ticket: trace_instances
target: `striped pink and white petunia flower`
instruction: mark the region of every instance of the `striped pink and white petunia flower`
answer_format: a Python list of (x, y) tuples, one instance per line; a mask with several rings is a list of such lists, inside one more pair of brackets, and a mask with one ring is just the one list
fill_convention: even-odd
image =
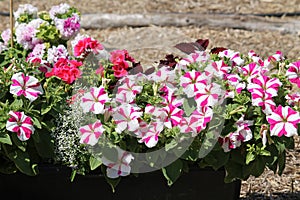
[(286, 70), (286, 75), (290, 82), (296, 84), (300, 89), (300, 61), (298, 61), (292, 63), (287, 66), (288, 68), (287, 72)]
[(271, 95), (271, 97), (273, 97), (277, 96), (278, 90), (279, 88), (282, 84), (278, 78), (271, 78), (267, 76), (263, 75), (253, 78), (251, 83), (249, 83), (247, 88), (250, 93), (254, 92), (254, 90), (262, 90), (269, 95)]
[(92, 124), (90, 124), (80, 127), (79, 130), (81, 134), (80, 139), (80, 143), (88, 144), (92, 146), (94, 146), (98, 141), (100, 137), (103, 133), (105, 130), (102, 125), (102, 123), (98, 120)]
[(223, 60), (221, 60), (213, 62), (205, 68), (205, 72), (209, 74), (213, 74), (215, 76), (219, 78), (223, 78), (232, 68), (232, 67), (227, 65)]
[(187, 95), (188, 98), (194, 97), (197, 90), (200, 88), (206, 87), (207, 83), (207, 78), (205, 75), (198, 71), (193, 70), (189, 72), (187, 72), (182, 76), (180, 78), (180, 84), (183, 88), (183, 92)]
[(43, 90), (42, 87), (39, 82), (35, 77), (31, 76), (26, 76), (24, 73), (20, 72), (13, 75), (11, 81), (12, 79), (12, 84), (10, 87), (10, 93), (15, 95), (19, 96), (23, 95), (32, 102), (37, 99), (39, 95), (43, 94)]
[(171, 128), (175, 126), (179, 125), (183, 117), (184, 111), (181, 109), (173, 105), (169, 104), (169, 105), (162, 108), (163, 113), (163, 117), (164, 116), (166, 117), (161, 120), (164, 120), (164, 124), (167, 128)]
[(155, 147), (158, 142), (159, 137), (158, 139), (159, 134), (163, 131), (163, 123), (159, 121), (157, 122), (153, 122), (148, 125), (148, 129), (139, 141), (141, 143), (143, 143), (149, 148)]
[(117, 93), (116, 96), (116, 100), (121, 103), (130, 103), (135, 100), (136, 95), (140, 93), (142, 91), (143, 87), (144, 86), (137, 85), (134, 80), (133, 80), (129, 78), (125, 78), (122, 82), (122, 85), (118, 87)]
[[(107, 177), (112, 178), (117, 178), (121, 176), (126, 176), (130, 174), (131, 168), (130, 164), (131, 162), (134, 158), (129, 152), (123, 150), (118, 147), (116, 147), (111, 150), (115, 152), (109, 152), (107, 153), (111, 155), (105, 157), (105, 154), (101, 159), (102, 163), (106, 166), (107, 166), (106, 173), (107, 171)], [(111, 158), (113, 158), (113, 161), (108, 159), (108, 157)], [(118, 156), (115, 158), (112, 157), (116, 155)]]
[(6, 125), (6, 129), (9, 131), (17, 133), (17, 137), (22, 141), (25, 141), (29, 139), (34, 132), (35, 128), (34, 130), (32, 119), (28, 116), (23, 113), (25, 112), (11, 111), (9, 113), (10, 117), (7, 122)]
[(228, 58), (235, 64), (239, 66), (243, 64), (244, 62), (244, 60), (240, 57), (240, 53), (238, 52), (234, 52), (233, 50), (227, 49), (223, 51), (218, 54), (220, 57), (224, 57)]
[(268, 94), (263, 91), (263, 89), (256, 89), (251, 92), (252, 100), (252, 105), (254, 106), (258, 106), (262, 107), (263, 112), (266, 114), (271, 114), (274, 109), (275, 109), (276, 105), (272, 97)]
[(195, 100), (197, 104), (198, 107), (202, 107), (213, 106), (219, 103), (219, 95), (221, 95), (224, 93), (222, 89), (221, 90), (221, 86), (215, 83), (212, 83), (203, 88), (199, 88), (195, 96)]
[(248, 84), (249, 83), (250, 83), (252, 78), (254, 78), (260, 76), (261, 76), (261, 72), (262, 74), (266, 71), (263, 71), (262, 67), (257, 64), (258, 63), (253, 62), (245, 66), (241, 67), (241, 68), (243, 75), (247, 77)]
[(273, 110), (272, 114), (266, 117), (268, 122), (270, 125), (270, 135), (272, 136), (276, 136), (280, 137), (284, 135), (284, 136), (289, 137), (296, 135), (297, 135), (297, 125), (300, 121), (300, 117), (299, 113), (288, 106), (283, 107), (280, 105), (275, 109)]
[(125, 130), (128, 130), (133, 132), (137, 130), (139, 127), (139, 122), (138, 120), (142, 115), (144, 113), (139, 110), (141, 109), (130, 104), (121, 104), (121, 105), (117, 107), (112, 115), (113, 119), (117, 125), (116, 130), (119, 134), (120, 133)]
[(92, 112), (95, 114), (103, 114), (105, 111), (105, 103), (109, 102), (110, 99), (103, 86), (98, 87), (100, 88), (94, 87), (93, 86), (90, 90), (90, 92), (85, 93), (81, 99), (80, 105), (83, 109), (83, 112)]

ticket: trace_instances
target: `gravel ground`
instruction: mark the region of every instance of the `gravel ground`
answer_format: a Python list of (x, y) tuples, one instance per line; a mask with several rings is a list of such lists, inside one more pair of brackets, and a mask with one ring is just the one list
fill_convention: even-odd
[[(180, 53), (172, 47), (179, 42), (190, 41), (201, 38), (206, 38), (210, 40), (209, 48), (219, 46), (225, 47), (245, 53), (252, 49), (264, 57), (274, 53), (280, 49), (288, 59), (300, 59), (300, 40), (299, 35), (285, 34), (272, 31), (251, 31), (234, 29), (214, 28), (205, 26), (201, 27), (166, 27), (151, 26), (147, 27), (134, 28), (126, 27), (112, 29), (92, 30), (81, 30), (86, 33), (99, 40), (108, 48), (127, 48), (136, 59), (141, 61), (145, 65), (150, 65), (154, 62), (163, 58), (166, 53)], [(300, 0), (291, 0), (287, 1), (279, 0), (216, 0), (212, 1), (208, 0), (176, 0), (172, 1), (166, 0), (132, 0), (128, 1), (120, 0), (86, 0), (82, 1), (68, 0), (53, 0), (49, 1), (41, 0), (14, 0), (14, 10), (16, 10), (19, 4), (29, 3), (39, 8), (39, 10), (49, 10), (51, 6), (61, 3), (67, 3), (78, 8), (81, 13), (117, 13), (121, 14), (130, 13), (184, 12), (203, 13), (233, 13), (250, 14), (273, 13), (285, 13), (300, 12)], [(295, 150), (288, 152), (287, 159), (286, 168), (282, 176), (274, 175), (272, 171), (266, 170), (259, 178), (251, 177), (246, 181), (242, 181), (242, 185), (240, 198), (244, 200), (257, 199), (295, 200), (300, 198), (300, 143), (299, 136), (296, 140)], [(9, 18), (0, 16), (0, 31), (9, 27)], [(2, 0), (0, 3), (0, 12), (9, 12), (9, 0)], [(283, 15), (282, 20), (289, 17)]]

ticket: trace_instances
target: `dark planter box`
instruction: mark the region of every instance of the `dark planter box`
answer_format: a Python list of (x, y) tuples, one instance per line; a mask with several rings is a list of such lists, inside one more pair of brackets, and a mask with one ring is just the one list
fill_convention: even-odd
[(42, 200), (55, 200), (62, 199), (66, 200), (89, 199), (122, 200), (126, 199), (135, 200), (194, 200), (238, 200), (240, 193), (241, 181), (225, 184), (224, 179), (225, 172), (222, 170), (217, 171), (206, 169), (193, 169), (188, 173), (182, 175), (171, 187), (167, 186), (165, 179), (160, 171), (150, 172), (152, 173), (139, 174), (139, 178), (132, 176), (122, 178), (114, 194), (102, 175), (76, 176), (74, 182), (70, 182), (70, 170), (65, 168), (46, 167), (40, 169), (40, 174), (34, 177), (30, 177), (19, 173), (11, 175), (0, 174), (0, 193), (10, 199), (27, 200), (41, 199)]

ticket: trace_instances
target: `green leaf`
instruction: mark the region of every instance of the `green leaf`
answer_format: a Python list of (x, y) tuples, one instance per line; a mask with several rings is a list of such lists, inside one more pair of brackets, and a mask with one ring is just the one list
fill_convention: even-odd
[(286, 161), (286, 157), (285, 153), (281, 153), (283, 154), (278, 155), (278, 173), (280, 176), (283, 172), (285, 168)]
[(36, 117), (32, 117), (33, 123), (33, 125), (37, 127), (39, 129), (43, 128), (42, 127), (41, 123), (39, 121)]
[(11, 109), (15, 110), (19, 110), (21, 107), (22, 109), (23, 103), (22, 99), (15, 99), (10, 106), (11, 108)]
[(44, 104), (42, 108), (41, 109), (41, 114), (44, 115), (47, 113), (52, 109), (52, 105), (47, 106), (47, 105)]
[(30, 160), (29, 154), (20, 150), (16, 150), (8, 154), (9, 158), (13, 161), (18, 169), (23, 173), (27, 175), (33, 176), (37, 174), (36, 167), (36, 165), (31, 165)]
[(26, 142), (22, 142), (17, 136), (17, 134), (12, 134), (11, 137), (11, 139), (14, 145), (15, 144), (21, 151), (25, 152), (26, 150), (27, 143)]
[(183, 166), (183, 164), (181, 160), (179, 159), (174, 162), (166, 167), (162, 168), (162, 171), (164, 176), (167, 180), (169, 186), (170, 186), (178, 179), (182, 172)]
[(12, 145), (12, 142), (10, 137), (9, 134), (3, 134), (5, 135), (0, 135), (0, 143), (2, 143)]
[(51, 136), (48, 132), (42, 131), (37, 132), (36, 130), (35, 134), (32, 135), (34, 142), (34, 144), (38, 153), (41, 157), (48, 158), (52, 158), (53, 156), (54, 148), (54, 144), (52, 140)]
[(99, 167), (102, 163), (102, 161), (101, 160), (96, 158), (93, 156), (91, 156), (89, 160), (89, 162), (91, 170), (94, 170)]
[(185, 98), (183, 104), (183, 108), (186, 115), (186, 116), (190, 116), (192, 113), (196, 108), (196, 103), (194, 99), (192, 98)]
[(254, 156), (253, 152), (248, 152), (246, 156), (246, 164), (248, 165), (251, 161), (255, 160), (255, 154)]

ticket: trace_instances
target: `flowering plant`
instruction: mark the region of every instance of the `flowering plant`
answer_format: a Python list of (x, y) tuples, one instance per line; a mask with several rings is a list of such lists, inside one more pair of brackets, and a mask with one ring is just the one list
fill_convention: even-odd
[[(125, 50), (108, 51), (96, 40), (89, 36), (80, 34), (80, 13), (65, 3), (52, 8), (49, 12), (38, 12), (36, 8), (30, 5), (22, 5), (15, 13), (16, 22), (14, 32), (2, 31), (0, 81), (1, 85), (0, 106), (0, 148), (1, 172), (10, 173), (20, 171), (29, 175), (37, 175), (39, 163), (61, 164), (72, 168), (74, 177), (75, 173), (86, 174), (97, 169), (101, 170), (110, 184), (115, 187), (121, 176), (149, 172), (161, 169), (170, 186), (183, 173), (193, 166), (203, 167), (222, 168), (226, 170), (225, 181), (229, 182), (238, 179), (247, 179), (250, 175), (259, 176), (266, 167), (280, 174), (284, 171), (286, 150), (294, 147), (294, 137), (298, 134), (300, 95), (297, 90), (300, 86), (300, 61), (292, 61), (285, 58), (280, 51), (264, 59), (251, 50), (247, 55), (225, 48), (215, 48), (207, 51), (208, 40), (199, 40), (194, 43), (182, 43), (175, 46), (188, 54), (183, 59), (173, 55), (169, 55), (157, 64), (146, 68), (139, 63)], [(8, 42), (13, 35), (14, 47)]]

